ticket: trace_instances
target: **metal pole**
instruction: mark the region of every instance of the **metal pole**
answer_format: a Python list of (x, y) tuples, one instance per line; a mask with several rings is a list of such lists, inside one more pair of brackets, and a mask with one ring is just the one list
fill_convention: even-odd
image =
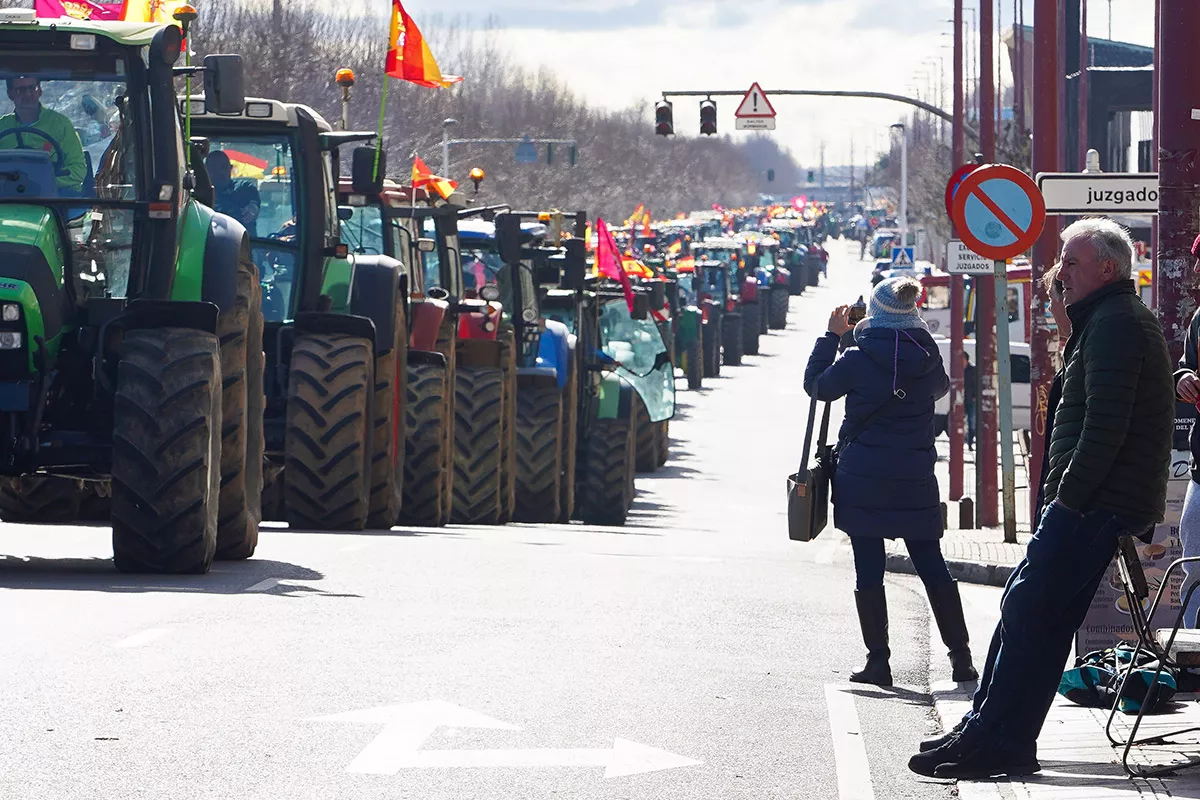
[[(1046, 438), (1049, 390), (1053, 379), (1052, 336), (1045, 322), (1050, 299), (1042, 278), (1057, 259), (1059, 223), (1057, 217), (1051, 216), (1047, 220), (1042, 233), (1034, 247), (1031, 269), (1032, 306), (1030, 310), (1031, 332), (1031, 427), (1029, 473), (1031, 525), (1036, 528), (1036, 494), (1041, 485)], [(1059, 171), (1060, 164), (1058, 156), (1059, 96), (1062, 77), (1052, 69), (1033, 70), (1033, 169), (1035, 173)], [(1059, 0), (1034, 0), (1034, 64), (1056, 64), (1058, 59)]]
[(449, 176), (450, 149), (448, 127), (443, 123), (442, 132), (442, 158), (440, 175), (444, 177)]
[(1200, 62), (1195, 57), (1195, 42), (1200, 34), (1200, 5), (1193, 0), (1160, 0), (1161, 23), (1157, 45), (1158, 120), (1159, 186), (1157, 297), (1158, 313), (1173, 359), (1179, 358), (1187, 325), (1200, 297), (1200, 289), (1191, 268), (1190, 246), (1196, 234), (1194, 222), (1200, 215), (1200, 164), (1195, 157), (1196, 140), (1200, 127), (1193, 109), (1200, 108)]
[[(1153, 171), (1158, 171), (1158, 160), (1159, 86), (1156, 79), (1153, 86), (1152, 108), (1151, 160), (1150, 167)], [(1151, 223), (1151, 256), (1152, 278), (1151, 293), (1152, 307), (1157, 310), (1158, 276), (1158, 218), (1156, 214)], [(1159, 0), (1155, 0), (1155, 41), (1157, 45), (1160, 34), (1160, 15)], [(1156, 45), (1154, 52), (1154, 69), (1157, 76), (1159, 58), (1159, 53)]]
[[(980, 480), (980, 495), (977, 500), (980, 525), (988, 527), (999, 525), (999, 498), (996, 364), (997, 354), (996, 329), (998, 322), (996, 315), (997, 302), (995, 280), (992, 276), (978, 276), (976, 283), (976, 310), (977, 368), (981, 383), (977, 409), (978, 415), (978, 446), (976, 452), (976, 462)], [(995, 158), (995, 117), (993, 23), (993, 0), (979, 0), (980, 80), (980, 125), (982, 152), (985, 162), (993, 162)], [(1006, 314), (1002, 324), (1008, 324)]]
[[(964, 367), (962, 359), (964, 332), (964, 277), (955, 274), (950, 280), (951, 361), (950, 366), (950, 474), (949, 501), (959, 501), (964, 494), (964, 474), (963, 453), (965, 436), (964, 423)], [(955, 170), (964, 162), (964, 134), (963, 130), (964, 112), (963, 13), (963, 0), (954, 0), (954, 21), (955, 25), (953, 71), (953, 92), (952, 165)]]
[(1080, 73), (1078, 87), (1078, 142), (1079, 162), (1078, 169), (1082, 171), (1087, 169), (1087, 157), (1088, 143), (1087, 139), (1088, 89), (1088, 77), (1087, 70), (1089, 61), (1088, 52), (1087, 18), (1088, 4), (1087, 0), (1080, 0), (1081, 4), (1080, 14), (1079, 67)]
[(1008, 317), (1006, 263), (1002, 261), (995, 261), (995, 312), (997, 320), (997, 342), (999, 354), (997, 361), (999, 384), (999, 412), (1000, 444), (1002, 464), (1002, 489), (1004, 536), (1005, 542), (1016, 543), (1015, 492), (1015, 469), (1013, 448), (1011, 374)]
[(901, 183), (900, 216), (901, 247), (908, 247), (908, 227), (907, 206), (908, 184), (907, 143), (907, 132), (905, 126), (900, 125), (901, 141)]

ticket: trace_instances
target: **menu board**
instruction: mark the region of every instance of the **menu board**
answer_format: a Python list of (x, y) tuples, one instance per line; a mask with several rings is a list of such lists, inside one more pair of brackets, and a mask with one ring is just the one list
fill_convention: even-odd
[[(1134, 540), (1151, 593), (1143, 607), (1148, 611), (1163, 581), (1168, 566), (1183, 555), (1179, 526), (1184, 500), (1190, 479), (1190, 453), (1189, 436), (1196, 414), (1196, 408), (1190, 404), (1178, 403), (1164, 522), (1156, 526), (1150, 544)], [(1126, 596), (1114, 559), (1099, 586), (1082, 626), (1076, 635), (1076, 656), (1114, 646), (1121, 641), (1136, 642), (1136, 636), (1128, 610)], [(1169, 593), (1160, 604), (1150, 625), (1155, 628), (1172, 626), (1180, 607), (1184, 572), (1176, 569), (1169, 586)]]

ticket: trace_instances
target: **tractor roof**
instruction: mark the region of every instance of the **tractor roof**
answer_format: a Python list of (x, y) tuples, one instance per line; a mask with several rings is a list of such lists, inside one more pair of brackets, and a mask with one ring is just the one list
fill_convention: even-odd
[(297, 110), (302, 109), (312, 116), (316, 122), (319, 130), (323, 133), (333, 131), (332, 127), (319, 112), (309, 106), (265, 98), (245, 97), (245, 105), (241, 113), (230, 115), (206, 114), (203, 96), (191, 95), (191, 114), (194, 119), (207, 118), (218, 118), (224, 120), (233, 120), (242, 119), (257, 122), (266, 122), (283, 123), (291, 127), (298, 125)]
[(155, 34), (166, 25), (157, 23), (105, 22), (69, 18), (37, 19), (32, 9), (16, 8), (0, 10), (0, 30), (64, 30), (75, 33), (90, 33), (110, 39), (122, 45), (139, 46), (149, 45)]

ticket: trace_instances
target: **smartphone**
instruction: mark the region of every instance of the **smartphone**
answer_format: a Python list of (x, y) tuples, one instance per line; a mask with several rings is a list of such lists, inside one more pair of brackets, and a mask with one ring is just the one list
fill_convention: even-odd
[(848, 317), (847, 316), (848, 321), (851, 325), (855, 325), (866, 317), (866, 309), (864, 306), (854, 305), (849, 308)]

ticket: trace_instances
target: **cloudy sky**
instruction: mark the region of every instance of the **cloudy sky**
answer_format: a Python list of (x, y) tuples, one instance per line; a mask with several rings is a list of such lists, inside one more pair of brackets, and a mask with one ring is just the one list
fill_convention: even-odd
[[(744, 89), (757, 80), (766, 88), (862, 89), (937, 98), (939, 71), (944, 71), (946, 106), (951, 75), (952, 0), (452, 0), (405, 0), (406, 7), (419, 24), (423, 15), (461, 15), (480, 24), (490, 16), (502, 29), (499, 37), (517, 58), (531, 65), (546, 65), (590, 103), (615, 108), (644, 103), (650, 123), (652, 104), (663, 89)], [(853, 138), (856, 162), (862, 163), (871, 152), (887, 149), (887, 125), (898, 120), (904, 107), (885, 101), (791, 97), (777, 99), (777, 137), (807, 166), (816, 165), (824, 141), (827, 164), (847, 163)], [(1147, 45), (1153, 42), (1153, 0), (1111, 0), (1115, 38)], [(676, 133), (698, 133), (698, 99), (678, 98), (675, 103)], [(1110, 1), (1089, 0), (1089, 34), (1107, 37)], [(719, 131), (732, 132), (737, 98), (718, 100)], [(1001, 25), (1012, 25), (1014, 0), (999, 0)], [(442, 64), (444, 71), (470, 76), (469, 65)], [(1031, 24), (1034, 0), (1024, 0), (1026, 24)]]

